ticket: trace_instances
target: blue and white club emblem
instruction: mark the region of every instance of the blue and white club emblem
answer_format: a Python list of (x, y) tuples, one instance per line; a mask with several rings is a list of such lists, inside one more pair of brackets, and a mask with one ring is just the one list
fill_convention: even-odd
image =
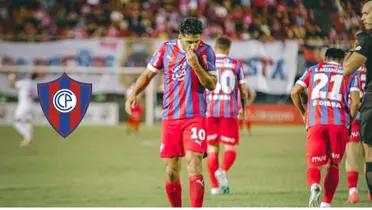
[(75, 108), (76, 104), (76, 97), (74, 93), (68, 89), (61, 89), (54, 94), (53, 99), (53, 104), (56, 109), (60, 112), (63, 113), (67, 113), (71, 111)]

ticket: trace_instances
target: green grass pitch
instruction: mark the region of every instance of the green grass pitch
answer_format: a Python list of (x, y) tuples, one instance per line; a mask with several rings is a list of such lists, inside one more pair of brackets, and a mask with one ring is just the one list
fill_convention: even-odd
[[(169, 206), (164, 190), (164, 166), (159, 156), (160, 134), (160, 126), (148, 127), (142, 127), (138, 135), (128, 135), (124, 125), (119, 126), (81, 126), (64, 141), (50, 126), (36, 127), (34, 143), (24, 148), (19, 147), (20, 137), (11, 126), (0, 126), (0, 206), (50, 206), (73, 207), (165, 207)], [(204, 206), (213, 207), (285, 207), (307, 207), (309, 191), (306, 186), (305, 171), (305, 129), (301, 126), (255, 126), (253, 130), (253, 136), (241, 133), (241, 143), (238, 148), (238, 156), (234, 166), (229, 173), (231, 194), (226, 196), (210, 196), (209, 179), (205, 176), (207, 182)], [(339, 187), (332, 206), (343, 207), (352, 207), (345, 203), (347, 196), (346, 182), (344, 174), (344, 165), (342, 165)], [(363, 174), (359, 178), (360, 202), (356, 206), (363, 207), (372, 206), (367, 201), (367, 193)], [(183, 205), (188, 207), (188, 184), (184, 162), (181, 176), (183, 187)], [(204, 172), (206, 167), (204, 162)]]

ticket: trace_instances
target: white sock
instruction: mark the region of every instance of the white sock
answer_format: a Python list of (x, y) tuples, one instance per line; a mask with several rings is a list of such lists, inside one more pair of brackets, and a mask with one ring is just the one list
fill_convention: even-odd
[(358, 192), (358, 189), (354, 187), (352, 188), (350, 188), (349, 191), (349, 195), (350, 195), (355, 192), (359, 193)]
[(320, 208), (327, 208), (331, 206), (330, 203), (322, 202), (321, 201)]

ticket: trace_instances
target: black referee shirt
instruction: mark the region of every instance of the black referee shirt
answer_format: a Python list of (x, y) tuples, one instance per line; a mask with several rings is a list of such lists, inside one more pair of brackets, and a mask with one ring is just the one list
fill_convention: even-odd
[(370, 31), (369, 33), (365, 32), (361, 32), (357, 34), (357, 38), (358, 40), (359, 46), (356, 47), (355, 51), (363, 55), (367, 58), (366, 64), (367, 72), (366, 84), (365, 88), (365, 92), (372, 92), (372, 34)]

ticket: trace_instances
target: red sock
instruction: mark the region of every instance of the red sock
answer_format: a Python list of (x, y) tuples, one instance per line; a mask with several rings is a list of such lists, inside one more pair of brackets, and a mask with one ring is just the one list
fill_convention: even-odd
[(215, 174), (215, 172), (218, 168), (219, 166), (218, 153), (208, 153), (207, 159), (209, 176), (211, 183), (211, 187), (213, 188), (217, 188), (218, 186), (218, 182), (214, 174)]
[(349, 189), (352, 188), (357, 188), (358, 177), (359, 173), (356, 171), (348, 171), (347, 173), (346, 171), (347, 179), (347, 185)]
[(201, 175), (197, 175), (189, 178), (190, 192), (189, 190), (190, 196), (190, 203), (191, 207), (202, 207), (203, 203), (204, 195), (204, 183), (203, 176)]
[(311, 187), (314, 183), (319, 184), (321, 179), (321, 173), (319, 169), (320, 168), (308, 168), (307, 171), (307, 179), (308, 187)]
[(236, 158), (236, 151), (232, 150), (228, 150), (224, 152), (223, 162), (221, 168), (226, 171), (228, 171), (231, 167), (233, 164)]
[(182, 190), (181, 185), (179, 180), (175, 181), (177, 182), (166, 182), (166, 191), (168, 198), (169, 202), (170, 202), (172, 207), (182, 207), (182, 200), (181, 196), (182, 194)]
[(331, 203), (337, 187), (339, 180), (339, 171), (338, 166), (332, 165), (327, 169), (327, 173), (325, 177), (324, 184), (324, 188), (323, 201), (329, 203)]

